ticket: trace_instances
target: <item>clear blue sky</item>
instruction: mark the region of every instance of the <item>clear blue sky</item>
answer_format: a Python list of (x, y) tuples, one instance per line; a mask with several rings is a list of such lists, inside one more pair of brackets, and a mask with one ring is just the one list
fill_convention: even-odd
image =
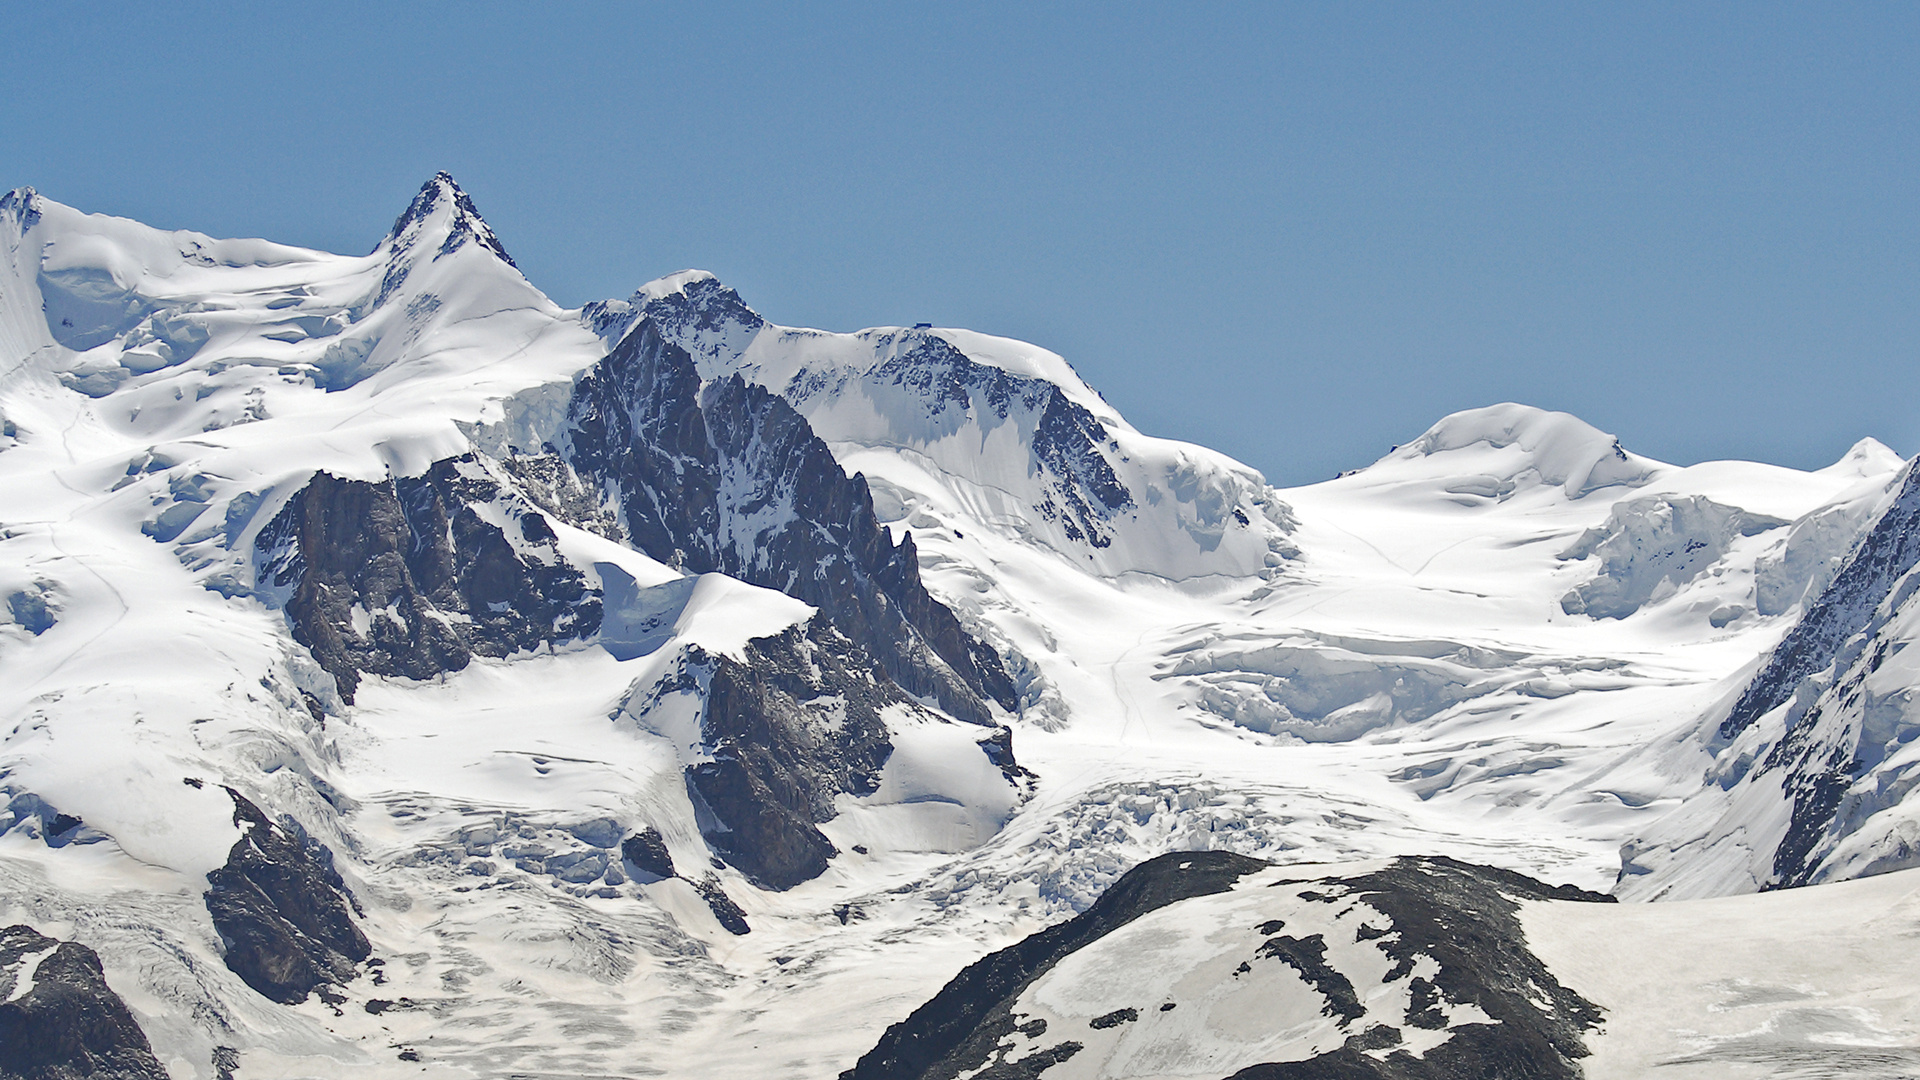
[(167, 226), (364, 252), (434, 170), (454, 172), (531, 279), (563, 304), (625, 294), (647, 279), (692, 265), (716, 271), (773, 321), (838, 329), (926, 321), (1021, 337), (1061, 352), (1142, 430), (1220, 447), (1290, 484), (1366, 463), (1451, 410), (1511, 399), (1576, 412), (1641, 452), (1679, 462), (1735, 455), (1813, 468), (1870, 433), (1911, 454), (1920, 438), (1920, 5), (1023, 4), (16, 5), (8, 10), (0, 186), (32, 185), (61, 202)]

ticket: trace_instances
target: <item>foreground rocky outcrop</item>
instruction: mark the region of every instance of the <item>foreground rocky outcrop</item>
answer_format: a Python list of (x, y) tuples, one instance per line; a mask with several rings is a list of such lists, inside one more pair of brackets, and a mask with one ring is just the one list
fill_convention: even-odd
[[(1017, 1029), (1011, 1007), (1019, 993), (1063, 958), (1148, 913), (1187, 898), (1225, 891), (1246, 875), (1265, 868), (1266, 862), (1226, 852), (1169, 854), (1141, 864), (1122, 877), (1084, 913), (970, 965), (944, 987), (937, 996), (900, 1023), (890, 1026), (877, 1046), (841, 1076), (841, 1080), (954, 1077), (987, 1064), (1001, 1041)], [(1060, 1059), (1058, 1049), (1048, 1052), (1049, 1063)]]
[(234, 804), (234, 822), (246, 833), (232, 848), (226, 865), (209, 873), (205, 903), (223, 943), (225, 964), (254, 990), (277, 1003), (296, 1004), (354, 978), (357, 964), (370, 956), (370, 944), (353, 919), (352, 901), (327, 849), (298, 830), (297, 825), (277, 826), (253, 803), (229, 788)]
[(100, 960), (93, 950), (76, 942), (60, 942), (22, 924), (0, 929), (0, 1080), (168, 1080), (168, 1073), (154, 1056), (148, 1041), (122, 999), (106, 983)]
[(1460, 1078), (1577, 1080), (1585, 1033), (1600, 1024), (1600, 1009), (1561, 983), (1529, 949), (1517, 915), (1520, 900), (1607, 901), (1608, 897), (1445, 858), (1405, 858), (1351, 875), (1295, 877), (1281, 867), (1223, 851), (1163, 855), (1133, 868), (1084, 913), (973, 964), (883, 1038), (841, 1080), (947, 1080), (964, 1076), (1000, 1080), (1055, 1075), (1197, 1074), (1212, 1067), (1239, 1080), (1435, 1080)]

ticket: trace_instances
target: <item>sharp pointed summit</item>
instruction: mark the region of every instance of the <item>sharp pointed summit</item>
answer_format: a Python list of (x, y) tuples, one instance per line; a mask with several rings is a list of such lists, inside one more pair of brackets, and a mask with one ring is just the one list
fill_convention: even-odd
[(471, 199), (448, 172), (440, 171), (423, 185), (408, 207), (397, 219), (383, 242), (397, 252), (412, 249), (423, 235), (445, 233), (434, 258), (450, 254), (472, 239), (512, 267), (517, 265), (482, 217)]

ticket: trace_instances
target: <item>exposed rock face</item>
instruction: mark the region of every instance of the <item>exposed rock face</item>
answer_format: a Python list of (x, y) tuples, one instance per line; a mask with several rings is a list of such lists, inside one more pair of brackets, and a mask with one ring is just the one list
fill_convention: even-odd
[(694, 883), (696, 889), (707, 903), (711, 912), (723, 927), (731, 933), (738, 936), (750, 933), (751, 929), (745, 917), (744, 911), (727, 895), (716, 874), (708, 873), (699, 881)]
[[(1113, 450), (1111, 435), (1087, 408), (1075, 402), (1051, 382), (975, 361), (940, 335), (919, 329), (877, 332), (871, 342), (884, 358), (867, 370), (835, 367), (798, 372), (785, 386), (770, 386), (801, 412), (812, 416), (812, 406), (857, 393), (885, 406), (922, 414), (933, 432), (974, 420), (987, 430), (1012, 421), (1030, 432), (1031, 465), (1043, 479), (1041, 496), (1030, 506), (1033, 514), (1059, 524), (1067, 538), (1099, 549), (1111, 545), (1113, 519), (1135, 506), (1134, 496), (1115, 472), (1107, 454)], [(589, 306), (584, 316), (595, 330), (612, 341), (642, 320), (652, 323), (663, 339), (688, 351), (705, 379), (723, 378), (739, 365), (741, 355), (768, 324), (730, 288), (706, 275), (683, 275), (658, 284), (677, 287)]]
[(1909, 484), (1747, 687), (1709, 745), (1715, 755), (1704, 786), (1650, 834), (1623, 845), (1622, 883), (1639, 899), (1793, 887), (1920, 866), (1920, 825), (1903, 806), (1920, 778), (1920, 766), (1907, 751), (1920, 729), (1912, 704), (1916, 662), (1904, 654), (1920, 633), (1920, 505)]
[(675, 673), (623, 708), (641, 717), (667, 693), (698, 692), (706, 698), (701, 721), (703, 760), (686, 768), (689, 792), (712, 819), (701, 821), (705, 838), (717, 853), (764, 888), (784, 890), (820, 874), (837, 851), (816, 825), (834, 818), (836, 795), (873, 793), (892, 747), (880, 710), (890, 705), (917, 708), (852, 642), (819, 621), (748, 644), (743, 661), (691, 649)]
[(207, 907), (224, 944), (226, 965), (262, 996), (284, 1004), (299, 1004), (315, 991), (352, 980), (356, 965), (370, 955), (369, 942), (353, 921), (350, 898), (326, 848), (298, 831), (273, 824), (253, 803), (228, 788), (235, 805), (234, 822), (247, 832), (232, 848), (226, 865), (208, 874)]
[[(929, 695), (964, 720), (989, 721), (983, 690), (1010, 706), (1013, 690), (996, 655), (963, 632), (953, 614), (924, 591), (910, 537), (895, 545), (875, 520), (863, 480), (847, 478), (803, 421), (782, 400), (736, 379), (712, 389), (703, 408), (686, 354), (651, 337), (654, 353), (678, 352), (678, 363), (647, 364), (632, 354), (652, 332), (644, 323), (630, 340), (624, 365), (602, 365), (574, 398), (573, 467), (557, 456), (519, 459), (511, 469), (474, 455), (437, 462), (424, 476), (371, 483), (318, 475), (260, 533), (262, 586), (280, 592), (294, 635), (333, 677), (349, 704), (363, 672), (423, 679), (466, 667), (474, 655), (499, 656), (597, 632), (605, 599), (563, 555), (536, 497), (694, 571), (716, 569), (783, 590), (824, 609), (809, 629), (755, 642), (743, 661), (697, 653), (668, 690), (696, 690), (702, 697), (706, 759), (689, 768), (688, 788), (709, 813), (708, 840), (723, 857), (766, 888), (785, 889), (819, 874), (836, 851), (815, 825), (833, 817), (835, 795), (872, 793), (891, 748), (879, 709)], [(620, 492), (626, 525), (596, 516), (597, 501), (579, 482), (583, 474)], [(1017, 778), (1007, 737), (995, 736), (984, 750)], [(671, 437), (635, 417), (672, 418)]]
[[(1197, 920), (1196, 938), (1226, 951), (1190, 971), (1217, 970), (1225, 987), (1194, 985), (1191, 972), (1174, 984), (1203, 1001), (1221, 994), (1271, 993), (1275, 1016), (1287, 1015), (1284, 993), (1319, 1001), (1324, 1026), (1337, 1047), (1296, 1060), (1246, 1065), (1233, 1074), (1237, 1080), (1526, 1078), (1577, 1080), (1585, 1033), (1600, 1023), (1600, 1009), (1562, 985), (1528, 948), (1517, 914), (1519, 900), (1607, 901), (1611, 898), (1565, 886), (1552, 887), (1510, 872), (1438, 858), (1409, 858), (1352, 877), (1259, 880), (1243, 890), (1259, 910), (1286, 910), (1287, 919), (1269, 918), (1247, 931), (1238, 923), (1214, 924), (1222, 910), (1244, 918), (1250, 907), (1202, 907), (1250, 874), (1270, 869), (1264, 862), (1221, 852), (1169, 854), (1142, 864), (1123, 877), (1085, 913), (970, 966), (907, 1020), (893, 1026), (842, 1080), (1041, 1076), (1052, 1065), (1084, 1054), (1108, 1054), (1135, 1030), (1176, 1023), (1163, 1037), (1198, 1048), (1212, 1030), (1201, 1017), (1174, 1018), (1179, 1001), (1148, 998), (1068, 1024), (1027, 1013), (1041, 1002), (1116, 994), (1112, 965), (1135, 955), (1117, 946), (1086, 970), (1099, 972), (1099, 988), (1070, 983), (1033, 997), (1028, 991), (1072, 956), (1158, 909), (1174, 906), (1175, 921)], [(1407, 1028), (1445, 1033), (1417, 1054), (1401, 1049)], [(1242, 995), (1231, 1008), (1237, 1026), (1255, 1002)], [(1177, 952), (1138, 960), (1142, 965), (1167, 962)]]
[(1682, 897), (1795, 886), (1920, 866), (1920, 826), (1900, 808), (1920, 776), (1906, 748), (1919, 728), (1910, 712), (1914, 665), (1901, 654), (1920, 634), (1920, 478), (1910, 465), (1895, 496), (1748, 684), (1705, 742), (1714, 759), (1703, 787), (1653, 829), (1622, 846), (1621, 887), (1637, 898)]
[[(649, 826), (623, 841), (621, 848), (624, 859), (636, 869), (656, 879), (665, 879), (678, 877), (663, 838), (656, 828)], [(689, 882), (706, 903), (712, 913), (723, 928), (736, 935), (744, 935), (752, 932), (743, 910), (727, 894), (717, 874), (709, 872), (697, 880)]]
[(954, 716), (985, 723), (990, 717), (987, 699), (1015, 709), (1014, 687), (995, 653), (965, 633), (951, 612), (925, 592), (910, 537), (896, 546), (877, 520), (864, 477), (848, 477), (802, 416), (781, 398), (734, 375), (703, 388), (691, 356), (644, 319), (579, 383), (569, 410), (572, 465), (617, 491), (631, 543), (650, 555), (697, 572), (721, 572), (813, 603), (910, 693), (933, 697)]
[(1401, 1050), (1381, 1057), (1366, 1053), (1400, 1044), (1400, 1031), (1382, 1024), (1357, 1032), (1338, 1050), (1303, 1061), (1255, 1065), (1234, 1074), (1234, 1080), (1315, 1080), (1319, 1078), (1442, 1080), (1471, 1077), (1576, 1080), (1583, 1075), (1577, 1060), (1588, 1055), (1582, 1037), (1601, 1023), (1601, 1009), (1561, 984), (1528, 948), (1517, 916), (1519, 899), (1611, 902), (1613, 898), (1567, 886), (1552, 887), (1513, 872), (1437, 857), (1400, 859), (1385, 870), (1339, 881), (1346, 891), (1331, 900), (1360, 899), (1387, 916), (1391, 926), (1378, 928), (1377, 947), (1395, 963), (1387, 981), (1411, 974), (1422, 957), (1438, 962), (1439, 972), (1428, 978), (1412, 977), (1419, 994), (1403, 1019), (1407, 1027), (1449, 1028), (1436, 1004), (1475, 1006), (1492, 1020), (1452, 1025), (1449, 1039), (1418, 1057)]
[(611, 344), (619, 341), (642, 317), (654, 323), (665, 339), (686, 348), (707, 375), (733, 362), (767, 323), (732, 290), (711, 276), (695, 270), (657, 283), (678, 288), (644, 289), (625, 301), (604, 301), (587, 304), (582, 313), (589, 326)]
[[(362, 672), (422, 679), (464, 668), (474, 655), (497, 657), (594, 633), (601, 618), (600, 596), (557, 551), (555, 534), (546, 516), (509, 488), (476, 457), (438, 461), (424, 476), (370, 484), (318, 474), (261, 533), (262, 583), (286, 592), (285, 610), (295, 637), (336, 680), (343, 699), (350, 703)], [(477, 512), (485, 506), (504, 529)]]
[(168, 1074), (154, 1056), (147, 1039), (121, 998), (107, 985), (98, 955), (82, 944), (52, 940), (23, 924), (0, 929), (0, 1080), (168, 1080)]
[(517, 490), (550, 517), (620, 544), (627, 539), (614, 509), (603, 502), (603, 493), (589, 489), (565, 460), (556, 453), (510, 454), (497, 460), (497, 464), (512, 480)]
[(19, 187), (0, 196), (0, 217), (10, 218), (15, 222), (18, 232), (23, 233), (35, 226), (41, 218), (41, 211), (37, 204), (39, 197), (32, 187)]
[(1018, 763), (1013, 749), (1011, 728), (1003, 725), (995, 728), (991, 734), (975, 742), (1011, 785), (1018, 787), (1032, 784), (1037, 778), (1035, 774)]

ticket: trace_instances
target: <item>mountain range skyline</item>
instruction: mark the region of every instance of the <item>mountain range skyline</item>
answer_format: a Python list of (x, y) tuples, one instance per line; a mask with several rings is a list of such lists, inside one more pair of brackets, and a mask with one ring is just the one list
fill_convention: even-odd
[[(1034, 340), (1069, 358), (1143, 429), (1212, 443), (1284, 484), (1308, 483), (1372, 459), (1445, 413), (1510, 399), (1581, 415), (1664, 461), (1738, 457), (1814, 469), (1867, 433), (1911, 452), (1920, 432), (1892, 402), (1914, 390), (1914, 134), (1913, 13), (1895, 5), (1835, 11), (1638, 8), (1576, 14), (1497, 4), (1466, 14), (1226, 9), (1191, 18), (1139, 7), (991, 6), (938, 14), (838, 4), (799, 13), (759, 4), (635, 14), (590, 5), (553, 19), (503, 7), (389, 10), (349, 3), (324, 19), (206, 9), (99, 16), (50, 8), (24, 11), (17, 32), (37, 45), (0, 76), (20, 102), (0, 184), (30, 184), (67, 203), (147, 221), (354, 253), (380, 235), (396, 202), (441, 167), (462, 177), (540, 286), (566, 306), (623, 295), (638, 283), (687, 266), (714, 270), (780, 323), (840, 330), (924, 321)], [(211, 118), (180, 133), (187, 157), (158, 116)]]

